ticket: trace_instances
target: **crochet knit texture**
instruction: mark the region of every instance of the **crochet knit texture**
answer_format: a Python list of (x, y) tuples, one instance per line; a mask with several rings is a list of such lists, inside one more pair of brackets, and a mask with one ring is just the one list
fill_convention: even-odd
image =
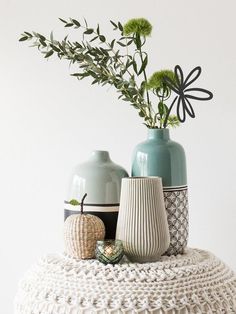
[(203, 250), (193, 249), (187, 249), (183, 255), (173, 256), (163, 256), (159, 262), (142, 264), (130, 263), (126, 260), (114, 266), (110, 265), (104, 265), (95, 260), (76, 260), (64, 255), (49, 255), (42, 259), (30, 269), (21, 282), (15, 301), (15, 314), (94, 314), (103, 314), (107, 313), (118, 314), (132, 314), (136, 313), (143, 314), (151, 313), (155, 314), (218, 313), (236, 313), (236, 278), (234, 273), (221, 261), (212, 254)]

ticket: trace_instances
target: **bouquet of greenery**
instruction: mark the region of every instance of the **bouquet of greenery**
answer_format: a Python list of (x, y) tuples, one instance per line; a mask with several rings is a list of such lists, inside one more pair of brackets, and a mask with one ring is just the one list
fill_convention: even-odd
[[(67, 35), (63, 40), (59, 41), (54, 39), (53, 33), (47, 38), (43, 35), (36, 32), (24, 32), (19, 40), (22, 41), (33, 41), (33, 47), (37, 47), (46, 59), (55, 54), (61, 59), (67, 59), (73, 64), (77, 64), (79, 69), (76, 73), (70, 74), (80, 80), (88, 77), (92, 77), (92, 84), (98, 84), (103, 86), (107, 84), (114, 86), (119, 94), (118, 98), (128, 102), (138, 110), (139, 116), (144, 119), (144, 124), (149, 128), (158, 128), (175, 127), (185, 120), (187, 112), (191, 117), (195, 117), (193, 109), (188, 99), (208, 100), (212, 98), (212, 93), (206, 90), (199, 88), (186, 88), (198, 78), (201, 72), (201, 67), (194, 68), (185, 79), (180, 66), (176, 66), (174, 71), (170, 70), (163, 70), (153, 73), (150, 78), (147, 77), (146, 70), (148, 63), (148, 53), (143, 49), (146, 42), (146, 38), (151, 35), (152, 25), (144, 18), (130, 19), (124, 26), (119, 22), (110, 21), (115, 31), (119, 33), (118, 39), (114, 39), (110, 41), (101, 33), (99, 24), (96, 28), (89, 27), (86, 19), (82, 23), (75, 19), (64, 20), (60, 18), (66, 28), (73, 28), (81, 30), (82, 41), (70, 41)], [(169, 107), (166, 102), (171, 96), (171, 92), (175, 92), (176, 96)], [(195, 96), (184, 92), (193, 92), (195, 91), (204, 93), (203, 97)], [(171, 111), (175, 103), (177, 103), (177, 115), (172, 115)]]

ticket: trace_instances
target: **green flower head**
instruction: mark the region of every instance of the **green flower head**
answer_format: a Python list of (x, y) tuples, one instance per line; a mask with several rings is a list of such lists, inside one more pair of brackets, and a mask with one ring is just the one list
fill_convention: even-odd
[(147, 85), (147, 89), (166, 89), (168, 88), (165, 82), (165, 77), (168, 77), (171, 81), (176, 82), (176, 80), (175, 73), (171, 70), (162, 70), (154, 73), (153, 74), (149, 79)]
[(125, 24), (123, 29), (124, 35), (126, 35), (127, 36), (135, 33), (145, 37), (151, 35), (152, 27), (152, 26), (149, 21), (143, 18), (136, 18), (130, 20)]

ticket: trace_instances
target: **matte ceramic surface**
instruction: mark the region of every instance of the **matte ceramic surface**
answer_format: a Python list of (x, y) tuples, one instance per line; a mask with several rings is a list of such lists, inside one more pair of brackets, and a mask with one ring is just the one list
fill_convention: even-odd
[(133, 157), (132, 168), (132, 176), (158, 176), (162, 177), (163, 186), (182, 186), (187, 184), (186, 166), (185, 153), (183, 147), (179, 144), (171, 140), (169, 136), (169, 129), (148, 129), (148, 136), (147, 140), (137, 145), (134, 151)]
[(110, 159), (109, 152), (105, 151), (93, 151), (88, 161), (85, 162), (76, 166), (71, 177), (67, 199), (65, 202), (65, 219), (72, 214), (78, 213), (80, 210), (80, 206), (73, 206), (67, 203), (72, 199), (81, 200), (82, 196), (87, 193), (86, 203), (84, 203), (84, 212), (95, 215), (102, 219), (106, 228), (106, 238), (115, 239), (116, 226), (118, 214), (120, 198), (121, 182), (122, 178), (129, 176), (125, 169), (115, 163)]
[(126, 178), (122, 179), (122, 183), (120, 207), (117, 226), (116, 239), (122, 240), (125, 254), (132, 262), (150, 262), (157, 261), (164, 252), (168, 249), (170, 242), (170, 238), (166, 212), (165, 209), (162, 183), (159, 177), (150, 177), (148, 178)]

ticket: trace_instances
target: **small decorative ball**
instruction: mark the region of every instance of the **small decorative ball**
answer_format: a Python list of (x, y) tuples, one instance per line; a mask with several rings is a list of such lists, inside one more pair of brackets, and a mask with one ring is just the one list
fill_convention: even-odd
[(99, 240), (103, 240), (105, 236), (105, 228), (104, 224), (102, 220), (96, 216), (89, 214), (85, 214), (83, 211), (83, 201), (81, 205), (81, 213), (72, 215), (67, 218), (64, 225), (65, 250), (68, 255), (77, 259), (87, 259), (94, 258), (95, 254), (96, 242)]
[(124, 251), (122, 241), (120, 240), (107, 240), (103, 241), (97, 241), (96, 249), (95, 253), (96, 255), (96, 259), (106, 265), (107, 264), (117, 264), (121, 260), (124, 255)]

